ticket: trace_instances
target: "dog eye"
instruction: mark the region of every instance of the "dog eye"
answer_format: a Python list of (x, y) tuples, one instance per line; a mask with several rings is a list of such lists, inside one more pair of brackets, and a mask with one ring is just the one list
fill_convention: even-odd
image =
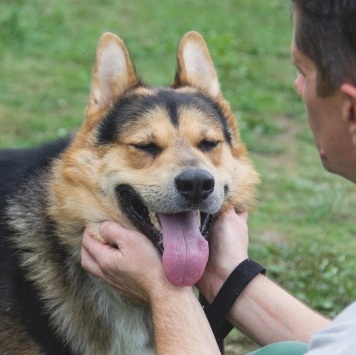
[(199, 149), (205, 152), (209, 152), (210, 151), (214, 148), (220, 143), (219, 141), (211, 140), (204, 140), (200, 142), (198, 146)]
[(160, 147), (153, 143), (148, 143), (146, 144), (131, 144), (134, 148), (141, 151), (149, 154), (154, 156), (158, 155), (161, 151), (162, 150)]

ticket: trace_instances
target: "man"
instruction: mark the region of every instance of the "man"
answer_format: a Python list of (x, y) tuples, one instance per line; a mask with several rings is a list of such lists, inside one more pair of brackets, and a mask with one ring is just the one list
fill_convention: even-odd
[[(296, 91), (305, 103), (308, 118), (322, 162), (326, 170), (340, 175), (356, 183), (356, 0), (292, 0), (294, 25), (292, 52), (293, 61), (299, 72), (295, 82)], [(120, 292), (135, 299), (148, 301), (152, 308), (157, 350), (157, 354), (215, 354), (219, 353), (208, 325), (199, 305), (190, 288), (179, 288), (172, 285), (165, 279), (159, 256), (148, 240), (138, 232), (128, 231), (110, 221), (101, 225), (102, 236), (118, 250), (101, 244), (85, 233), (83, 238), (82, 263), (84, 268), (107, 281)], [(263, 275), (257, 275), (248, 285), (234, 304), (229, 314), (229, 321), (261, 345), (273, 344), (257, 352), (263, 354), (300, 354), (308, 351), (309, 355), (324, 354), (356, 354), (356, 301), (331, 322), (309, 309)], [(210, 256), (206, 270), (197, 286), (210, 303), (226, 279), (239, 263), (246, 259), (248, 242), (246, 214), (237, 215), (233, 210), (227, 210), (217, 220), (210, 235)], [(296, 340), (309, 343), (308, 349), (295, 343), (279, 344), (286, 340)]]

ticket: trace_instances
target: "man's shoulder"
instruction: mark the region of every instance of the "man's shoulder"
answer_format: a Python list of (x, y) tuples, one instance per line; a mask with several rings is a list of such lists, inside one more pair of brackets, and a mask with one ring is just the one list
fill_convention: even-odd
[(354, 302), (347, 307), (331, 322), (329, 326), (314, 335), (310, 343), (307, 355), (340, 354), (352, 354), (356, 348), (356, 302)]

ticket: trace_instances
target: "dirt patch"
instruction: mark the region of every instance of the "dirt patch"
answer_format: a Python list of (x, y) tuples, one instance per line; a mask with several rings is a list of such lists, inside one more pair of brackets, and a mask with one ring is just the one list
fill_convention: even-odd
[(273, 142), (270, 144), (278, 145), (283, 147), (283, 153), (276, 155), (274, 155), (272, 159), (269, 159), (271, 166), (281, 166), (293, 167), (295, 163), (298, 149), (297, 134), (305, 128), (306, 124), (302, 123), (296, 122), (294, 118), (290, 116), (286, 115), (276, 117), (276, 120), (281, 130), (279, 134), (275, 136)]
[(278, 244), (282, 243), (286, 241), (286, 239), (285, 235), (281, 233), (274, 230), (266, 230), (257, 234), (256, 238), (262, 240), (268, 244)]

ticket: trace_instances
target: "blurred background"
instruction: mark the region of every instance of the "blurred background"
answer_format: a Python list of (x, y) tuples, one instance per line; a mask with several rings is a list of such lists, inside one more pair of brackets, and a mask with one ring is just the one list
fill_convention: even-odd
[[(356, 297), (355, 280), (356, 258), (356, 194), (354, 185), (339, 177), (324, 172), (305, 118), (303, 104), (294, 92), (293, 83), (296, 72), (291, 63), (289, 51), (292, 27), (288, 0), (265, 0), (261, 1), (239, 0), (183, 0), (177, 1), (137, 0), (126, 1), (110, 0), (93, 1), (55, 0), (0, 0), (0, 147), (27, 147), (68, 134), (79, 127), (83, 119), (91, 81), (91, 74), (97, 42), (103, 32), (110, 31), (120, 36), (127, 44), (139, 75), (151, 85), (166, 85), (172, 83), (176, 68), (176, 49), (181, 36), (191, 30), (198, 30), (207, 42), (220, 79), (222, 90), (237, 116), (241, 133), (262, 180), (257, 208), (249, 217), (250, 235), (250, 256), (266, 266), (268, 275), (300, 299), (326, 315), (332, 316)], [(235, 330), (229, 337), (226, 348), (228, 354), (241, 354), (257, 346)]]

